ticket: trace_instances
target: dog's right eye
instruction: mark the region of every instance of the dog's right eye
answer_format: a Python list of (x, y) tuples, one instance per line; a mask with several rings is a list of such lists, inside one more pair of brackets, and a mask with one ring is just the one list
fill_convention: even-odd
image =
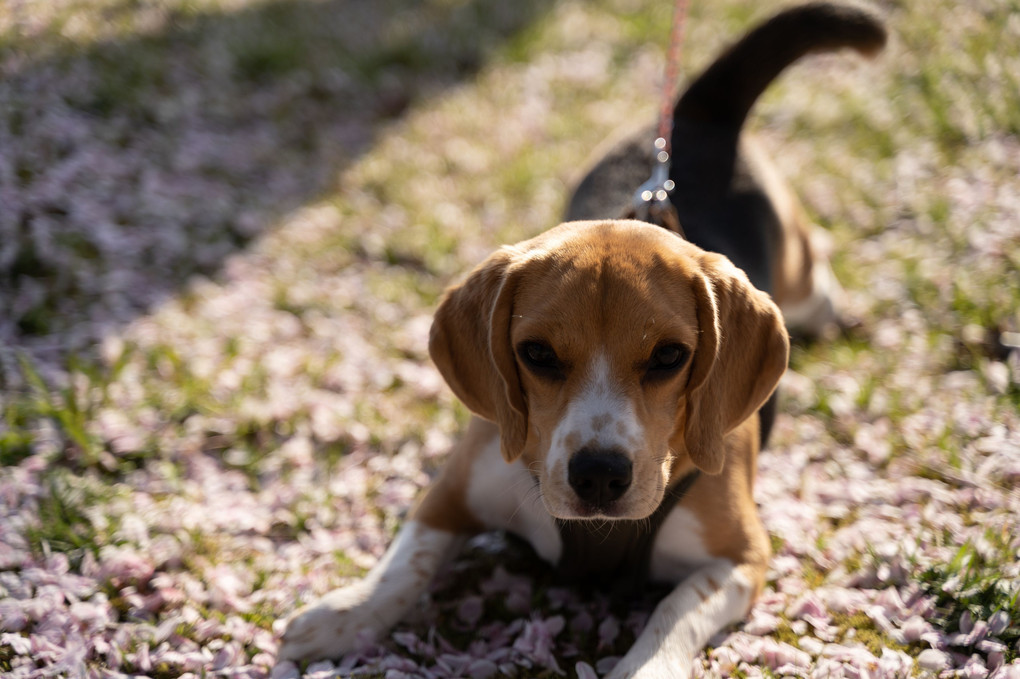
[(555, 377), (560, 376), (563, 365), (552, 348), (546, 343), (534, 341), (527, 341), (518, 345), (517, 350), (518, 356), (525, 365), (534, 371), (545, 376)]
[(675, 374), (686, 364), (689, 354), (686, 348), (679, 344), (665, 344), (657, 347), (654, 351), (647, 364), (646, 378), (655, 380), (667, 378)]

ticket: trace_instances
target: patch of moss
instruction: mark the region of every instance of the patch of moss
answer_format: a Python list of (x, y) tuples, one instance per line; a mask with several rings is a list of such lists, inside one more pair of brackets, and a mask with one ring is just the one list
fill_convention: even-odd
[(803, 566), (802, 572), (804, 581), (809, 589), (816, 589), (824, 585), (826, 581), (827, 574), (815, 565), (810, 563)]
[(881, 657), (883, 648), (888, 648), (892, 650), (906, 651), (910, 648), (903, 645), (886, 635), (866, 613), (860, 611), (852, 614), (834, 614), (832, 617), (834, 625), (837, 626), (839, 638), (846, 639), (851, 630), (853, 630), (852, 639), (857, 642), (862, 644), (873, 654), (877, 657)]
[(788, 620), (781, 620), (778, 626), (771, 636), (775, 639), (780, 642), (786, 643), (796, 648), (799, 648), (799, 640), (801, 635), (797, 634), (792, 628)]

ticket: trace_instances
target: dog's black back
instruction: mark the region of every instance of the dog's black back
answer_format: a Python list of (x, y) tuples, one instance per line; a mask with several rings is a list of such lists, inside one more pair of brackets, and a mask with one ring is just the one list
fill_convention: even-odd
[[(746, 273), (755, 287), (771, 293), (773, 254), (780, 235), (780, 220), (754, 166), (741, 148), (741, 130), (751, 107), (769, 84), (788, 66), (805, 54), (849, 47), (866, 54), (882, 48), (886, 35), (882, 23), (871, 11), (855, 5), (815, 2), (785, 10), (752, 30), (724, 53), (690, 84), (675, 105), (671, 145), (673, 154), (670, 175), (676, 186), (670, 196), (686, 238), (704, 249), (724, 254)], [(607, 153), (577, 186), (566, 211), (567, 220), (617, 218), (628, 211), (634, 191), (649, 177), (653, 163), (654, 130), (650, 127)]]

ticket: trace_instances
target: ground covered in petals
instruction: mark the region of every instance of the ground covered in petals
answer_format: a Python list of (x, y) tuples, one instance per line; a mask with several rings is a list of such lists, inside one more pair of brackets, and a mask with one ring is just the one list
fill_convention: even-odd
[[(468, 417), (429, 363), (425, 343), (439, 292), (498, 245), (531, 236), (557, 223), (571, 182), (592, 150), (621, 126), (653, 120), (671, 3), (630, 0), (498, 2), (494, 0), (63, 0), (6, 2), (0, 9), (0, 670), (4, 676), (494, 677), (597, 677), (610, 670), (641, 629), (660, 591), (626, 603), (561, 587), (530, 551), (510, 536), (485, 535), (470, 543), (409, 621), (336, 662), (276, 663), (280, 619), (302, 604), (363, 574), (378, 559)], [(1004, 2), (885, 2), (893, 39), (875, 63), (842, 54), (809, 59), (782, 78), (759, 105), (753, 123), (828, 235), (853, 328), (843, 336), (795, 348), (771, 447), (761, 457), (757, 499), (775, 551), (766, 591), (745, 622), (719, 633), (697, 662), (697, 676), (1020, 678), (1020, 224), (1020, 23)], [(776, 3), (693, 2), (684, 55), (688, 74)]]

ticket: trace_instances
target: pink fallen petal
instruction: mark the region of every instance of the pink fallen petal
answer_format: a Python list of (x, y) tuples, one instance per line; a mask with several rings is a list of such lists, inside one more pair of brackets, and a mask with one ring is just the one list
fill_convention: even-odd
[(1006, 665), (999, 668), (991, 675), (990, 679), (1020, 679), (1020, 659), (1018, 659), (1013, 661), (1010, 665)]
[(222, 670), (233, 667), (241, 662), (245, 656), (240, 644), (235, 641), (231, 641), (226, 643), (215, 655), (212, 664), (213, 670)]
[(984, 639), (988, 636), (989, 628), (987, 621), (979, 620), (974, 625), (970, 633), (972, 643), (977, 643)]
[(757, 636), (763, 636), (772, 632), (778, 628), (780, 620), (777, 616), (759, 610), (755, 610), (750, 620), (744, 626), (744, 631), (749, 634)]
[(466, 623), (473, 626), (481, 619), (484, 613), (484, 606), (482, 598), (478, 596), (468, 596), (458, 605), (457, 612), (458, 617)]
[(950, 664), (950, 657), (945, 653), (936, 649), (926, 649), (919, 654), (917, 658), (918, 666), (922, 669), (928, 670), (934, 672), (938, 672), (948, 668)]
[(900, 630), (904, 642), (908, 644), (920, 641), (924, 635), (933, 629), (930, 623), (923, 618), (915, 615), (909, 618), (902, 626)]
[[(907, 608), (899, 591), (897, 588), (887, 588), (880, 593), (876, 602), (884, 611), (888, 617), (899, 617), (903, 611)], [(885, 558), (892, 558), (895, 554), (890, 554)], [(893, 548), (898, 551), (900, 547)]]
[(620, 661), (620, 656), (608, 656), (602, 658), (596, 662), (596, 670), (599, 675), (604, 675), (609, 673)]
[(31, 642), (28, 638), (18, 634), (6, 633), (0, 635), (0, 646), (7, 646), (17, 655), (27, 656), (31, 652), (32, 646)]
[(886, 612), (881, 606), (872, 606), (867, 609), (866, 613), (871, 620), (884, 632), (889, 633), (894, 631), (894, 626), (886, 614)]
[(743, 661), (747, 663), (752, 663), (756, 661), (759, 656), (763, 641), (760, 637), (739, 633), (731, 636), (729, 643), (731, 648), (738, 653)]
[(988, 631), (990, 635), (995, 636), (999, 635), (1009, 627), (1011, 621), (1009, 616), (1006, 611), (999, 610), (988, 619)]
[(810, 675), (811, 679), (844, 679), (844, 666), (838, 662), (826, 659), (820, 659), (816, 664)]
[(306, 670), (306, 674), (331, 673), (336, 669), (333, 663), (329, 661), (319, 661), (309, 664)]
[(590, 631), (594, 625), (594, 621), (590, 613), (586, 610), (582, 610), (570, 621), (570, 630), (577, 633), (582, 633)]
[(2, 599), (0, 602), (0, 630), (5, 630), (9, 632), (16, 632), (20, 631), (26, 627), (30, 617), (26, 614), (26, 607), (21, 602), (10, 599)]
[(787, 616), (792, 619), (800, 619), (806, 616), (810, 616), (814, 618), (828, 618), (828, 612), (825, 606), (814, 592), (808, 591), (803, 594), (787, 611)]
[(766, 638), (761, 649), (760, 656), (762, 661), (774, 670), (784, 666), (792, 666), (800, 668), (810, 667), (811, 662), (811, 656), (805, 652), (794, 647), (784, 642), (777, 642), (772, 639)]
[(983, 679), (988, 676), (989, 670), (986, 666), (983, 659), (977, 655), (973, 655), (965, 664), (963, 668), (959, 671), (959, 675), (965, 679)]
[(950, 646), (959, 647), (971, 647), (985, 638), (988, 632), (988, 622), (981, 620), (974, 622), (971, 619), (965, 626), (962, 616), (960, 626), (962, 631), (965, 627), (969, 631), (948, 635), (947, 642)]
[(928, 632), (922, 633), (920, 640), (928, 644), (937, 649), (944, 649), (948, 644), (948, 638), (942, 631), (934, 629)]
[(565, 621), (564, 617), (560, 615), (556, 615), (546, 619), (545, 626), (548, 633), (551, 637), (554, 637), (560, 633), (565, 627)]
[(452, 677), (461, 676), (472, 660), (470, 657), (449, 653), (444, 653), (437, 660), (437, 667), (442, 668), (446, 671), (448, 675)]
[(545, 591), (545, 596), (548, 601), (551, 608), (555, 610), (561, 609), (567, 604), (575, 600), (575, 595), (569, 589), (558, 587), (551, 587)]
[(824, 647), (824, 642), (813, 637), (807, 636), (803, 636), (798, 639), (798, 646), (803, 650), (813, 656), (816, 656), (820, 655)]
[(901, 677), (907, 677), (911, 676), (914, 665), (914, 659), (902, 651), (894, 651), (884, 647), (882, 655), (879, 661), (879, 673), (881, 677), (887, 677), (890, 679), (897, 679)]
[(805, 669), (796, 665), (790, 664), (782, 665), (774, 669), (776, 675), (784, 677), (798, 677), (805, 676)]
[(604, 619), (598, 628), (599, 644), (599, 648), (607, 648), (615, 641), (620, 631), (620, 627), (619, 622), (615, 616), (610, 615)]
[(593, 668), (586, 662), (581, 661), (575, 664), (575, 672), (577, 676), (577, 679), (598, 679), (598, 676), (594, 668)]
[(513, 647), (529, 658), (553, 670), (557, 673), (561, 672), (555, 657), (552, 652), (554, 644), (553, 638), (562, 630), (565, 624), (563, 616), (555, 616), (546, 620), (533, 620), (526, 623), (523, 632), (513, 643)]
[(476, 659), (467, 668), (466, 673), (473, 679), (489, 679), (497, 674), (498, 668), (494, 662), (486, 659)]
[(843, 669), (844, 676), (848, 679), (872, 679), (868, 668), (869, 667), (851, 664), (844, 664)]
[(150, 653), (150, 646), (146, 643), (139, 644), (139, 646), (134, 655), (134, 663), (141, 672), (148, 672), (152, 669), (152, 665)]
[(724, 675), (728, 675), (732, 673), (741, 660), (741, 656), (734, 649), (727, 647), (721, 647), (713, 650), (710, 657), (716, 662), (718, 671)]
[(421, 645), (421, 642), (417, 636), (417, 635), (412, 632), (394, 632), (391, 637), (399, 644), (409, 651), (413, 653), (417, 652)]
[(803, 615), (803, 621), (809, 624), (813, 629), (825, 632), (827, 632), (831, 626), (830, 623), (830, 619), (828, 616), (818, 617), (811, 615)]
[(977, 650), (983, 653), (1003, 652), (1007, 649), (1006, 645), (999, 641), (986, 639), (977, 643), (975, 646)]
[(868, 667), (874, 665), (877, 660), (866, 648), (859, 646), (846, 646), (829, 642), (823, 649), (822, 653), (823, 657), (830, 658), (845, 663), (849, 666), (864, 667)]
[(393, 669), (405, 672), (413, 672), (417, 669), (417, 665), (412, 660), (394, 655), (384, 658), (378, 665), (378, 670), (388, 670)]
[(139, 553), (128, 547), (116, 547), (108, 545), (100, 550), (99, 577), (112, 582), (118, 586), (129, 583), (144, 584), (154, 575), (154, 566), (146, 555)]
[[(341, 674), (349, 673), (360, 661), (360, 656), (356, 653), (348, 653), (342, 658), (333, 672), (335, 674)], [(434, 650), (429, 654), (434, 656)]]
[(505, 605), (509, 611), (520, 614), (528, 612), (531, 608), (531, 596), (530, 591), (523, 591), (519, 589), (515, 589), (508, 594), (505, 600)]

